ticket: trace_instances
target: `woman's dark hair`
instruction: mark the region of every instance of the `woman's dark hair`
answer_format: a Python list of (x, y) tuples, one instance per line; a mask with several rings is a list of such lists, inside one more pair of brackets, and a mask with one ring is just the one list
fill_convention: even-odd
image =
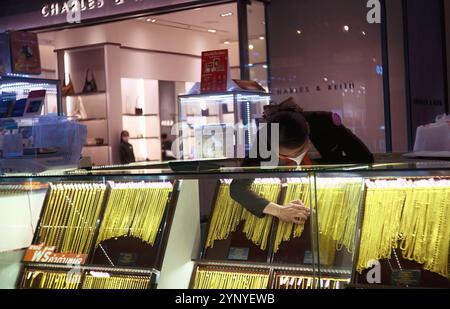
[(122, 131), (120, 135), (120, 140), (121, 144), (123, 142), (123, 138), (125, 137), (129, 137), (129, 132), (127, 131)]
[(277, 105), (270, 105), (265, 107), (264, 118), (267, 123), (278, 123), (279, 125), (280, 145), (289, 149), (297, 148), (305, 143), (309, 137), (309, 126), (306, 119), (303, 114), (303, 110), (296, 104), (292, 98), (291, 98)]

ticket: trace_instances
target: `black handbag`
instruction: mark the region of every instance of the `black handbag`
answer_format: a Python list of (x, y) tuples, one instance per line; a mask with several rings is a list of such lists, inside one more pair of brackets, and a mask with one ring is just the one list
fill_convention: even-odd
[[(97, 92), (98, 90), (94, 74), (92, 70), (88, 69), (86, 73), (85, 84), (83, 88), (83, 93), (88, 93)], [(89, 72), (91, 72), (91, 78), (89, 81)]]
[(136, 100), (135, 113), (135, 115), (142, 116), (143, 114), (143, 108), (139, 107), (138, 108), (139, 96)]

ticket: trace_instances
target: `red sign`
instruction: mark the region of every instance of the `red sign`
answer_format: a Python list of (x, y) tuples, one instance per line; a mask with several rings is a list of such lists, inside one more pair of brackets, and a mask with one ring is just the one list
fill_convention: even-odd
[(214, 51), (202, 52), (202, 65), (201, 88), (201, 93), (223, 92), (227, 91), (227, 89), (229, 78), (229, 63), (228, 50), (218, 50)]
[(41, 67), (39, 47), (38, 41), (37, 34), (29, 32), (19, 31), (12, 31), (11, 34), (12, 69), (14, 73), (28, 74), (33, 75), (37, 75), (41, 74)]
[(24, 259), (25, 262), (50, 263), (48, 264), (69, 264), (80, 265), (85, 263), (87, 258), (87, 254), (81, 254), (59, 253), (55, 253), (55, 247), (50, 246), (46, 246), (44, 243), (39, 245), (33, 245), (28, 248), (25, 254)]

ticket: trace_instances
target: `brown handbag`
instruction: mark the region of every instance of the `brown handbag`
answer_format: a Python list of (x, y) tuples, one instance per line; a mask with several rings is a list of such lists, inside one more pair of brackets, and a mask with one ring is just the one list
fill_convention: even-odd
[[(83, 88), (83, 93), (88, 93), (97, 92), (98, 90), (94, 74), (92, 70), (88, 69), (86, 72), (85, 84)], [(91, 72), (91, 78), (89, 81), (89, 72)]]
[(75, 92), (73, 82), (72, 82), (70, 74), (69, 75), (69, 83), (66, 85), (64, 81), (61, 90), (63, 96), (73, 95)]

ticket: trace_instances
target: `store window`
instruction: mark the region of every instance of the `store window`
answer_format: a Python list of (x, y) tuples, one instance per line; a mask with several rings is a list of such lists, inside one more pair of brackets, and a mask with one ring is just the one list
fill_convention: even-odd
[[(119, 150), (120, 135), (123, 130), (128, 131), (136, 162), (159, 161), (165, 158), (165, 150), (176, 137), (171, 134), (173, 125), (179, 121), (178, 95), (187, 93), (195, 83), (200, 82), (201, 74), (201, 55), (203, 51), (222, 49), (228, 49), (232, 78), (239, 78), (240, 73), (238, 12), (236, 3), (225, 4), (186, 10), (164, 14), (136, 17), (125, 20), (83, 27), (39, 33), (39, 37), (45, 71), (64, 82), (66, 90), (72, 87), (71, 91), (63, 93), (63, 110), (66, 115), (86, 125), (88, 129), (88, 137), (82, 155), (91, 158), (94, 165), (106, 165), (120, 163)], [(265, 58), (265, 46), (262, 39), (260, 46), (255, 44), (252, 61), (262, 68)], [(195, 118), (203, 125), (213, 122), (224, 122), (211, 116)], [(253, 10), (250, 14), (260, 14), (264, 17), (262, 6), (252, 5)], [(267, 85), (267, 77), (256, 73), (255, 78)], [(251, 39), (257, 39), (265, 33), (255, 32)], [(96, 87), (85, 91), (89, 85)], [(262, 19), (259, 23), (263, 26)]]
[(369, 24), (367, 20), (367, 1), (361, 0), (336, 1), (320, 0), (309, 0), (297, 1), (279, 0), (271, 2), (269, 17), (271, 65), (273, 98), (277, 102), (292, 96), (306, 111), (331, 111), (341, 116), (345, 125), (361, 138), (373, 152), (386, 152), (383, 89), (383, 74), (380, 24)]

